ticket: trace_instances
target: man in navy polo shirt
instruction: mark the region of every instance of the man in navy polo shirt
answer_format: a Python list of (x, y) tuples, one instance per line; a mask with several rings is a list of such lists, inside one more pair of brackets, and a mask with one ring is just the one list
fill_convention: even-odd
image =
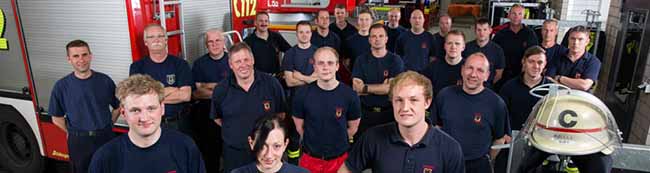
[(88, 172), (93, 173), (138, 172), (189, 172), (204, 173), (205, 169), (201, 154), (190, 137), (183, 134), (175, 130), (167, 128), (161, 128), (161, 121), (163, 117), (165, 109), (164, 98), (163, 94), (165, 93), (163, 86), (156, 80), (147, 75), (136, 74), (131, 76), (118, 84), (117, 96), (121, 102), (121, 115), (126, 121), (130, 129), (127, 134), (124, 134), (112, 140), (104, 145), (93, 155)]
[(358, 16), (358, 20), (357, 24), (359, 28), (358, 32), (351, 36), (347, 38), (344, 43), (345, 47), (344, 52), (346, 57), (349, 62), (347, 63), (353, 72), (355, 65), (356, 59), (360, 56), (367, 54), (371, 51), (371, 47), (369, 41), (369, 29), (373, 22), (373, 18), (371, 12), (367, 10), (362, 10)]
[(581, 26), (577, 26), (569, 29), (569, 47), (565, 54), (549, 64), (547, 75), (553, 82), (568, 86), (573, 89), (588, 91), (593, 87), (598, 78), (601, 65), (600, 59), (586, 51), (586, 47), (591, 39), (589, 38), (590, 31), (587, 27)]
[(146, 74), (161, 82), (165, 87), (164, 103), (166, 104), (162, 124), (163, 127), (174, 128), (188, 134), (191, 133), (188, 126), (188, 120), (185, 116), (186, 112), (184, 109), (188, 101), (190, 101), (193, 82), (190, 67), (186, 61), (167, 53), (167, 34), (164, 28), (157, 24), (151, 24), (144, 28), (144, 42), (148, 49), (149, 56), (144, 57), (140, 60), (131, 64), (129, 73), (130, 75), (139, 74)]
[(410, 18), (411, 28), (409, 31), (405, 32), (397, 39), (395, 53), (401, 56), (405, 64), (406, 70), (412, 70), (418, 72), (422, 71), (429, 63), (431, 58), (434, 54), (432, 47), (434, 44), (433, 39), (433, 35), (425, 30), (424, 25), (424, 16), (421, 10), (417, 9), (411, 13)]
[(386, 23), (387, 31), (388, 38), (387, 49), (392, 52), (395, 52), (396, 45), (397, 39), (401, 34), (406, 32), (409, 30), (399, 25), (399, 22), (401, 18), (401, 15), (400, 8), (391, 8), (389, 12), (388, 13), (388, 23)]
[(537, 38), (533, 30), (522, 23), (525, 8), (519, 4), (514, 4), (507, 15), (511, 22), (504, 24), (509, 26), (504, 29), (499, 31), (494, 35), (493, 41), (502, 47), (506, 58), (506, 65), (503, 76), (503, 81), (509, 80), (517, 75), (521, 74), (521, 59), (523, 56), (524, 52), (527, 48), (538, 44)]
[(286, 82), (288, 87), (296, 87), (305, 85), (311, 83), (318, 78), (313, 74), (313, 60), (312, 58), (317, 48), (315, 45), (311, 44), (310, 40), (313, 34), (311, 30), (311, 24), (307, 21), (301, 21), (296, 24), (296, 35), (298, 44), (289, 49), (284, 56), (282, 67), (284, 74), (284, 78)]
[(350, 152), (348, 159), (340, 169), (339, 173), (360, 172), (368, 167), (374, 173), (461, 173), (465, 173), (463, 155), (459, 143), (443, 131), (431, 125), (425, 121), (427, 107), (431, 106), (433, 97), (431, 83), (423, 76), (415, 72), (409, 71), (397, 76), (390, 84), (390, 99), (394, 108), (393, 115), (396, 122), (375, 127), (370, 129), (359, 139)]
[(448, 133), (460, 143), (463, 151), (467, 173), (489, 173), (493, 172), (491, 165), (491, 158), (495, 158), (499, 150), (490, 150), (492, 144), (498, 145), (504, 143), (506, 139), (507, 107), (501, 98), (493, 91), (483, 86), (489, 75), (489, 63), (485, 55), (479, 52), (469, 56), (462, 68), (462, 73), (463, 82), (462, 86), (453, 86), (447, 87), (440, 91), (436, 98), (437, 117), (431, 118), (440, 125), (442, 130)]
[(462, 83), (461, 74), (461, 68), (464, 61), (462, 56), (462, 52), (465, 47), (465, 38), (464, 33), (454, 30), (449, 32), (446, 38), (445, 49), (446, 53), (444, 59), (436, 59), (424, 70), (421, 73), (426, 76), (431, 80), (433, 88), (434, 94), (435, 96), (443, 88), (448, 86), (455, 85), (459, 85)]
[(346, 18), (348, 17), (348, 13), (347, 12), (344, 4), (336, 4), (334, 11), (335, 13), (335, 22), (330, 24), (329, 27), (330, 31), (334, 32), (343, 41), (347, 39), (349, 37), (357, 33), (357, 28), (353, 25), (348, 22), (347, 22)]
[(316, 16), (315, 20), (316, 28), (316, 33), (312, 33), (311, 40), (311, 44), (318, 48), (326, 46), (331, 47), (337, 50), (339, 53), (341, 49), (341, 38), (337, 34), (330, 30), (329, 26), (330, 22), (330, 17), (329, 12), (325, 9), (319, 9)]
[(541, 31), (542, 35), (542, 39), (540, 45), (541, 47), (545, 49), (546, 53), (547, 62), (553, 62), (553, 58), (554, 59), (561, 57), (567, 50), (567, 48), (557, 43), (556, 40), (558, 32), (558, 21), (554, 19), (548, 19), (543, 22), (542, 30)]
[(449, 15), (445, 14), (439, 17), (439, 26), (440, 30), (439, 32), (434, 34), (434, 49), (435, 57), (439, 59), (445, 57), (446, 52), (445, 49), (446, 40), (445, 38), (452, 27), (452, 19)]
[(302, 138), (303, 155), (300, 159), (300, 166), (307, 169), (313, 173), (317, 173), (336, 172), (347, 158), (347, 152), (350, 147), (349, 140), (356, 133), (359, 123), (361, 114), (359, 97), (356, 94), (350, 87), (340, 82), (336, 78), (336, 72), (339, 67), (338, 58), (338, 54), (333, 48), (327, 47), (323, 47), (318, 49), (314, 55), (314, 72), (318, 80), (296, 91), (292, 106), (292, 114), (296, 127)]
[[(119, 112), (118, 101), (115, 95), (115, 85), (112, 79), (108, 76), (102, 73), (94, 71), (90, 68), (91, 61), (93, 57), (88, 44), (84, 41), (80, 40), (72, 40), (66, 46), (67, 60), (72, 66), (74, 71), (56, 82), (52, 90), (50, 99), (48, 112), (52, 117), (52, 122), (67, 134), (67, 142), (72, 169), (74, 173), (83, 173), (88, 172), (88, 166), (93, 153), (100, 147), (114, 137), (112, 130), (112, 125), (115, 121)], [(109, 106), (113, 108), (112, 113)]]
[(196, 123), (194, 127), (196, 131), (196, 142), (203, 155), (206, 165), (207, 172), (218, 172), (220, 163), (222, 141), (221, 136), (221, 128), (211, 121), (209, 117), (211, 98), (214, 88), (230, 73), (230, 69), (228, 65), (228, 55), (224, 50), (225, 40), (223, 33), (220, 29), (214, 28), (206, 31), (205, 36), (205, 46), (209, 52), (194, 61), (192, 69), (193, 78), (197, 89), (193, 91), (193, 97), (196, 101), (193, 107), (192, 114), (193, 119), (192, 122)]
[(284, 117), (285, 110), (283, 89), (278, 80), (268, 74), (255, 70), (253, 66), (255, 62), (251, 49), (244, 43), (238, 43), (229, 48), (229, 65), (234, 73), (225, 79), (214, 89), (212, 97), (212, 106), (210, 116), (216, 123), (222, 127), (222, 136), (224, 141), (223, 150), (223, 163), (225, 172), (229, 172), (233, 169), (238, 168), (255, 160), (255, 156), (250, 153), (247, 139), (248, 133), (252, 131), (255, 121), (260, 117), (274, 114), (278, 114)]
[(268, 30), (269, 22), (269, 14), (265, 12), (259, 12), (256, 14), (256, 18), (254, 22), (255, 27), (255, 31), (248, 35), (244, 40), (252, 49), (255, 61), (255, 69), (256, 69), (262, 72), (271, 74), (275, 76), (279, 75), (281, 71), (280, 66), (280, 53), (288, 50), (291, 46), (282, 36), (280, 33)]
[(489, 40), (492, 32), (492, 29), (488, 19), (482, 18), (475, 23), (475, 28), (476, 40), (467, 43), (463, 56), (467, 57), (472, 54), (477, 52), (481, 52), (486, 55), (490, 64), (490, 75), (486, 83), (488, 87), (492, 86), (502, 78), (503, 70), (505, 66), (505, 59), (503, 49), (497, 44)]
[(389, 83), (392, 78), (404, 71), (404, 64), (402, 60), (398, 55), (391, 53), (386, 50), (387, 37), (385, 28), (380, 24), (375, 24), (370, 27), (370, 43), (373, 50), (369, 53), (359, 57), (356, 61), (354, 69), (352, 74), (353, 78), (353, 89), (357, 92), (361, 99), (363, 120), (360, 124), (359, 131), (356, 136), (358, 137), (366, 129), (370, 127), (394, 121), (391, 115), (391, 110), (390, 103), (387, 96), (389, 89)]

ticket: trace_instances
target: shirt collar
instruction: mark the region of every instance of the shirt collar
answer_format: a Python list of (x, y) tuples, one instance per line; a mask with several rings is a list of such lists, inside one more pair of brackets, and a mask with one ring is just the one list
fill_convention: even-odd
[[(404, 141), (398, 129), (398, 124), (396, 123), (391, 123), (391, 133), (389, 134), (389, 138), (390, 142), (394, 144), (398, 144), (407, 145)], [(433, 133), (435, 127), (431, 127), (431, 124), (426, 127), (428, 128), (425, 134), (421, 140), (412, 147), (414, 147), (418, 148), (425, 147), (431, 143), (431, 139), (433, 136), (434, 131)]]

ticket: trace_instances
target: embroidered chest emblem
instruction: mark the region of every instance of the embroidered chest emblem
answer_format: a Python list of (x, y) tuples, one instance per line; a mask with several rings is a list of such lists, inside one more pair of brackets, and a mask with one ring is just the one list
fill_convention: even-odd
[(435, 171), (435, 167), (431, 165), (424, 165), (423, 168), (423, 173), (433, 173)]
[(473, 122), (476, 124), (480, 124), (481, 122), (482, 117), (481, 113), (477, 113), (479, 112), (475, 113), (474, 114)]
[(336, 107), (335, 110), (336, 110), (335, 115), (336, 115), (336, 119), (338, 119), (342, 116), (343, 110), (343, 108), (341, 107)]
[(383, 73), (384, 78), (387, 78), (389, 75), (389, 71), (388, 70), (384, 70)]
[(422, 43), (421, 46), (422, 49), (426, 49), (428, 47), (426, 43)]
[(581, 77), (581, 73), (576, 73), (575, 78), (581, 79), (582, 75)]
[(269, 112), (271, 109), (271, 101), (265, 100), (264, 102), (263, 100), (263, 104), (264, 110), (265, 112)]
[(166, 74), (167, 84), (169, 85), (173, 85), (175, 82), (175, 74), (168, 74), (167, 76)]
[(308, 63), (312, 65), (314, 64), (314, 59), (313, 58), (309, 58), (309, 59)]

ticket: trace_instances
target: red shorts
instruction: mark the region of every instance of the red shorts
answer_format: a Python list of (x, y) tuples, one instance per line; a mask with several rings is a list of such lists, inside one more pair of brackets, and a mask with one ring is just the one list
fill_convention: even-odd
[(315, 158), (311, 156), (306, 153), (303, 153), (303, 154), (299, 161), (299, 166), (304, 168), (308, 170), (313, 173), (336, 173), (341, 166), (344, 163), (348, 156), (347, 152), (342, 155), (334, 159), (328, 160), (324, 160), (317, 158)]

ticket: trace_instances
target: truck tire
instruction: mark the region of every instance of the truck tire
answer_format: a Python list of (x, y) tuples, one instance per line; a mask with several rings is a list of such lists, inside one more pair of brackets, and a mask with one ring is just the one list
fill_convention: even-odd
[(5, 105), (0, 105), (0, 163), (2, 168), (6, 169), (10, 172), (38, 173), (43, 171), (45, 161), (43, 156), (41, 156), (39, 146), (33, 132), (30, 127), (21, 115), (13, 107)]

